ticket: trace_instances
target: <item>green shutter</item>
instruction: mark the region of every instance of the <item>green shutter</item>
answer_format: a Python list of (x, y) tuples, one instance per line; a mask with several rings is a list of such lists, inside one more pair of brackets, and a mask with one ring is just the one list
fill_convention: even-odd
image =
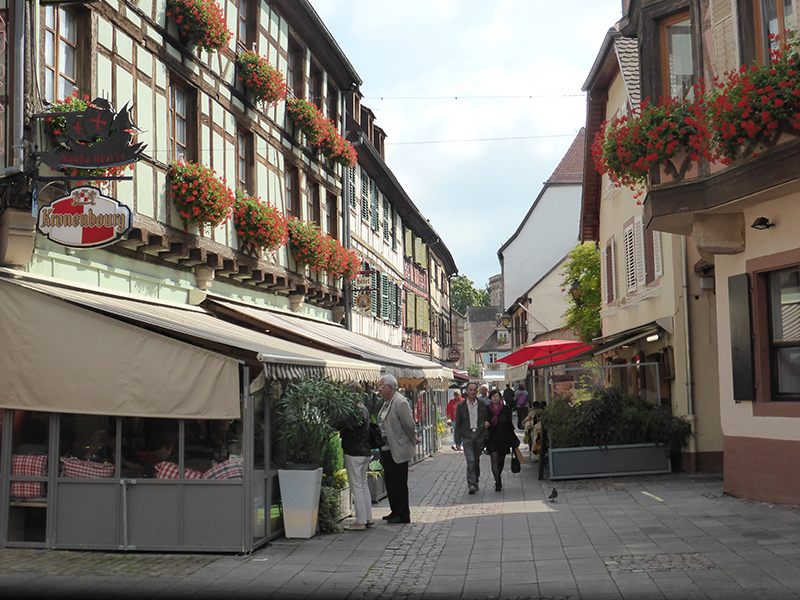
[(369, 177), (363, 168), (361, 171), (361, 219), (369, 223), (370, 213), (370, 181)]
[(371, 287), (370, 291), (371, 305), (371, 309), (370, 311), (373, 316), (377, 316), (378, 312), (378, 308), (379, 292), (378, 292), (380, 280), (380, 274), (376, 272), (371, 274)]
[(407, 292), (406, 297), (406, 327), (411, 328), (416, 328), (416, 295), (411, 292)]
[(371, 204), (371, 229), (376, 232), (379, 231), (380, 223), (379, 191), (377, 184), (372, 180), (371, 191), (372, 195)]
[(413, 235), (410, 229), (405, 229), (405, 240), (404, 255), (409, 258), (413, 258)]
[(391, 238), (391, 232), (389, 222), (390, 207), (388, 199), (384, 196), (383, 205), (383, 237), (385, 241), (389, 241)]
[(398, 291), (398, 287), (395, 283), (390, 281), (389, 284), (390, 297), (389, 300), (389, 316), (390, 322), (394, 325), (398, 325), (398, 313), (397, 309)]
[(396, 252), (397, 246), (397, 213), (396, 208), (393, 204), (391, 207), (391, 234), (392, 250)]
[(389, 278), (385, 273), (381, 273), (381, 302), (380, 313), (382, 319), (387, 320), (390, 318), (390, 286), (391, 282)]
[(424, 330), (424, 298), (420, 296), (416, 296), (416, 318), (415, 329), (422, 331)]
[(348, 170), (349, 186), (347, 192), (348, 201), (352, 209), (356, 209), (356, 168), (351, 166)]

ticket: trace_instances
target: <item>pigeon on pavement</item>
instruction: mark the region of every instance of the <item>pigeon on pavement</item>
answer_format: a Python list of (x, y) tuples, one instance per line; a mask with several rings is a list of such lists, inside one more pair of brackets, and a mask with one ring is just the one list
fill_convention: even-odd
[(558, 495), (558, 491), (554, 486), (548, 498), (550, 502), (555, 502)]

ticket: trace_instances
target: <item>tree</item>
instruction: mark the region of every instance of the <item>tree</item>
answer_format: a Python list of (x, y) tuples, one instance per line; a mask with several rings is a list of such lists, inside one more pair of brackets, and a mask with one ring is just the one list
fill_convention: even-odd
[(562, 283), (567, 294), (568, 308), (564, 315), (566, 326), (576, 330), (583, 341), (590, 343), (595, 338), (600, 336), (602, 332), (602, 324), (600, 316), (601, 299), (600, 280), (600, 258), (598, 250), (593, 242), (587, 242), (575, 247), (569, 254)]
[(465, 314), (468, 307), (473, 306), (489, 306), (490, 298), (488, 287), (479, 290), (475, 288), (472, 280), (462, 274), (458, 274), (451, 281), (451, 308), (461, 314)]

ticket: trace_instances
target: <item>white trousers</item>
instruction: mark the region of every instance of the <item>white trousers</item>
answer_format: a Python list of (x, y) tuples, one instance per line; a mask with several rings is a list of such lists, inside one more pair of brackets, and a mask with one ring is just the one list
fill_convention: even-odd
[(371, 497), (367, 481), (367, 475), (369, 464), (372, 459), (372, 456), (353, 456), (344, 454), (344, 462), (348, 477), (349, 486), (353, 496), (355, 512), (355, 522), (359, 524), (365, 524), (369, 521), (372, 521), (372, 504)]

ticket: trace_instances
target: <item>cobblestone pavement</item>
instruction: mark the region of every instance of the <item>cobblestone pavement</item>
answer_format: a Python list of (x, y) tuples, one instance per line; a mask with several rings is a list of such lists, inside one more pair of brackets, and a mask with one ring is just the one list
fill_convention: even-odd
[(800, 598), (800, 508), (737, 499), (724, 495), (721, 476), (675, 475), (583, 480), (556, 483), (559, 493), (556, 503), (546, 501), (553, 483), (537, 480), (536, 464), (526, 463), (518, 476), (506, 472), (503, 492), (495, 492), (490, 480), (488, 457), (483, 457), (481, 489), (476, 495), (467, 494), (463, 456), (446, 449), (435, 457), (411, 466), (410, 482), (413, 523), (393, 526), (379, 520), (388, 510), (385, 499), (373, 508), (377, 526), (366, 531), (317, 536), (308, 540), (279, 539), (250, 556), (219, 555), (79, 552), (0, 549), (0, 600), (23, 598), (237, 598), (312, 598), (360, 600), (474, 598), (572, 600), (706, 599), (735, 600)]

